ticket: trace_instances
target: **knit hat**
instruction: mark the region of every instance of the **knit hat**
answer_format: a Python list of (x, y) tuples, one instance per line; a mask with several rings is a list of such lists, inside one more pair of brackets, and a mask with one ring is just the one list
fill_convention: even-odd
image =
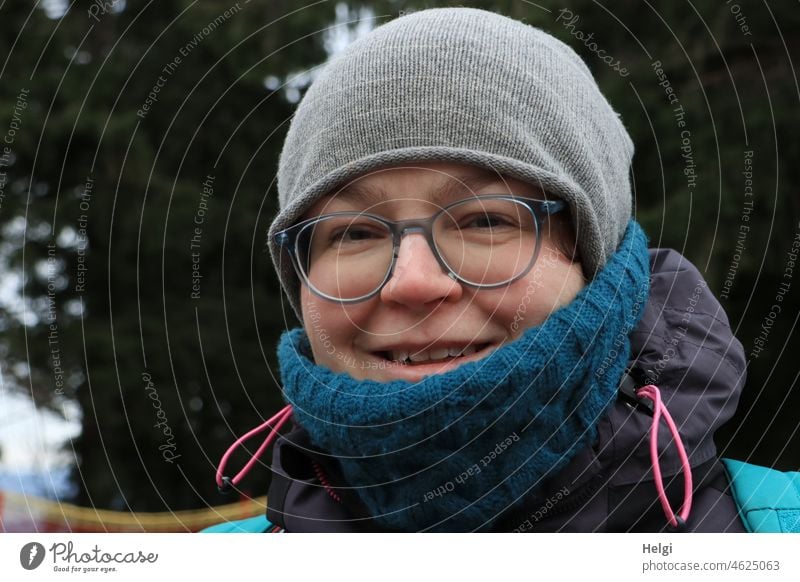
[(418, 162), (455, 162), (484, 168), (534, 185), (568, 203), (585, 276), (591, 280), (619, 245), (632, 212), (629, 172), (634, 146), (618, 115), (603, 96), (586, 65), (570, 47), (541, 30), (493, 12), (469, 8), (435, 8), (403, 15), (371, 31), (329, 61), (308, 89), (293, 118), (279, 159), (278, 186), (280, 209), (269, 230), (269, 245), (272, 258), (291, 304), (301, 320), (298, 279), (290, 261), (273, 238), (275, 233), (295, 223), (314, 202), (371, 170)]

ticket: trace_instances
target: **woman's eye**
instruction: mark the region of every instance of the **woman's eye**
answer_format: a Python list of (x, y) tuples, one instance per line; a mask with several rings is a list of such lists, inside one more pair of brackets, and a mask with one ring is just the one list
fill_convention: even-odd
[(332, 232), (331, 238), (331, 242), (335, 244), (365, 241), (379, 238), (379, 234), (372, 229), (361, 227), (349, 227)]
[(483, 214), (470, 217), (461, 222), (461, 228), (494, 229), (515, 226), (512, 222), (505, 217), (498, 215)]

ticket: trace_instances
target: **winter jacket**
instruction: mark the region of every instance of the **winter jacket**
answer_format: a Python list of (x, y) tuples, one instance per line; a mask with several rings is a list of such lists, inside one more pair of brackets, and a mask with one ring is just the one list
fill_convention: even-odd
[[(745, 379), (744, 347), (732, 334), (726, 314), (695, 266), (672, 249), (650, 249), (651, 287), (649, 300), (640, 324), (631, 334), (630, 374), (658, 386), (663, 401), (677, 425), (692, 468), (693, 486), (692, 511), (683, 530), (699, 532), (745, 532), (712, 438), (716, 430), (733, 416)], [(622, 396), (599, 421), (597, 442), (581, 451), (570, 463), (547, 483), (543, 494), (523, 499), (502, 513), (491, 531), (546, 532), (651, 532), (670, 531), (656, 493), (649, 447), (650, 409)], [(268, 495), (267, 519), (286, 532), (310, 532), (380, 531), (353, 490), (346, 488), (335, 459), (314, 448), (302, 426), (296, 425), (275, 442), (272, 465), (273, 476)], [(661, 427), (658, 444), (663, 482), (672, 507), (677, 511), (683, 500), (683, 478), (677, 450), (666, 427)]]

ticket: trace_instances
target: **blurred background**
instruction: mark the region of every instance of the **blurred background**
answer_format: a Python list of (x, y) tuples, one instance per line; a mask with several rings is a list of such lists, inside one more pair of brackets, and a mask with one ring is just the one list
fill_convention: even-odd
[[(249, 474), (240, 499), (221, 498), (214, 482), (215, 466), (227, 446), (282, 407), (274, 349), (281, 331), (297, 324), (282, 297), (265, 247), (267, 227), (277, 207), (276, 162), (292, 113), (322, 63), (360, 36), (405, 12), (436, 6), (469, 6), (495, 11), (540, 27), (571, 45), (584, 59), (634, 139), (635, 212), (655, 247), (675, 247), (698, 267), (721, 302), (748, 357), (748, 383), (735, 418), (716, 437), (721, 454), (784, 470), (800, 470), (798, 323), (800, 315), (800, 192), (800, 88), (797, 77), (800, 13), (796, 3), (707, 0), (671, 3), (515, 0), (470, 2), (229, 0), (0, 1), (0, 523), (0, 531), (191, 531), (228, 517), (261, 511), (270, 473), (263, 465)], [(230, 461), (239, 468), (250, 458), (242, 451)]]

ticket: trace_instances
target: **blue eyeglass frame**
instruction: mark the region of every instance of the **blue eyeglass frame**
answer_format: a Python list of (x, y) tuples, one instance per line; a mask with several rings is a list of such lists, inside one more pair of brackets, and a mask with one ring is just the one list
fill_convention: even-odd
[[(443, 270), (451, 278), (467, 286), (483, 289), (499, 288), (510, 284), (527, 274), (536, 262), (540, 247), (540, 215), (547, 217), (562, 211), (568, 207), (564, 200), (542, 200), (503, 194), (488, 194), (475, 197), (481, 200), (490, 199), (502, 199), (512, 201), (528, 208), (534, 218), (537, 242), (535, 251), (527, 267), (517, 275), (507, 281), (490, 284), (475, 283), (462, 278), (448, 265), (437, 248), (433, 235), (433, 225), (440, 216), (456, 206), (469, 202), (474, 202), (476, 198), (469, 198), (457, 201), (441, 209), (431, 216), (427, 218), (392, 221), (380, 216), (368, 213), (351, 211), (330, 213), (304, 220), (274, 234), (274, 239), (278, 246), (287, 251), (298, 276), (315, 295), (332, 302), (349, 304), (368, 300), (380, 292), (392, 276), (398, 255), (402, 237), (409, 233), (421, 233), (425, 238), (432, 253)], [(315, 288), (300, 264), (300, 251), (297, 244), (299, 234), (309, 225), (334, 216), (364, 216), (384, 224), (392, 234), (393, 244), (392, 258), (384, 278), (376, 288), (369, 293), (356, 298), (344, 299), (329, 295)]]

